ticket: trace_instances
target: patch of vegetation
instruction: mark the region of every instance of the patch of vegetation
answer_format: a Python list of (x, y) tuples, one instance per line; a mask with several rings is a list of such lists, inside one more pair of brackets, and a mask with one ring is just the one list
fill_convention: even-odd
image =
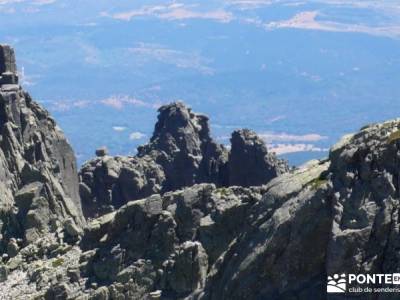
[(320, 188), (320, 187), (324, 185), (329, 181), (323, 178), (317, 178), (315, 179), (314, 179), (308, 183), (308, 186), (310, 186), (312, 190), (316, 190)]
[(230, 193), (229, 189), (223, 187), (216, 190), (216, 192), (220, 194), (222, 196), (228, 196)]
[(396, 142), (400, 140), (400, 130), (398, 130), (396, 131), (391, 134), (390, 135), (388, 138), (388, 143), (392, 143)]
[(62, 258), (58, 258), (52, 262), (52, 266), (55, 268), (62, 266), (64, 263), (64, 259)]

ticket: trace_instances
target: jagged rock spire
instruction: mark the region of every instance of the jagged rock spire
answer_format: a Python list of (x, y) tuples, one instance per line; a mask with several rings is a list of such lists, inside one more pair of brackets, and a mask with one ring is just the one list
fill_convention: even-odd
[(167, 181), (165, 187), (168, 191), (202, 182), (213, 182), (219, 185), (223, 185), (226, 175), (222, 173), (225, 167), (227, 159), (227, 151), (220, 145), (214, 142), (210, 136), (210, 131), (207, 116), (200, 114), (193, 113), (192, 110), (181, 102), (177, 102), (162, 106), (159, 110), (158, 120), (155, 126), (154, 133), (148, 145), (139, 148), (139, 156), (149, 155), (153, 157), (158, 163), (162, 165), (166, 174)]
[(0, 45), (0, 195), (0, 242), (0, 253), (4, 250), (8, 242), (12, 239), (23, 239), (25, 243), (30, 243), (44, 234), (54, 231), (65, 222), (69, 227), (76, 226), (81, 227), (85, 222), (82, 214), (78, 189), (77, 167), (73, 151), (62, 132), (48, 113), (35, 102), (31, 98), (18, 84), (14, 52), (10, 46)]
[(14, 49), (7, 45), (0, 45), (0, 74), (7, 72), (16, 73), (16, 63)]
[(18, 78), (16, 64), (14, 49), (7, 45), (0, 45), (0, 86), (4, 84), (18, 84)]

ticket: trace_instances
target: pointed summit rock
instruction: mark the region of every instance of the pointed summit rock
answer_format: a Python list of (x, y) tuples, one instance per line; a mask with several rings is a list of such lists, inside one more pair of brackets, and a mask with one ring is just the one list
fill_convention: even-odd
[(166, 175), (166, 182), (164, 186), (164, 190), (172, 190), (202, 182), (213, 182), (219, 185), (224, 185), (227, 183), (225, 174), (228, 152), (222, 146), (217, 144), (211, 139), (209, 125), (207, 116), (193, 113), (191, 109), (186, 106), (181, 102), (177, 102), (161, 107), (159, 110), (158, 120), (155, 126), (154, 133), (148, 145), (139, 148), (139, 156), (149, 155), (154, 158), (156, 162), (162, 166)]
[(181, 102), (163, 106), (159, 110), (158, 121), (155, 126), (154, 133), (150, 141), (147, 145), (139, 147), (137, 157), (117, 157), (105, 156), (94, 159), (84, 164), (80, 172), (80, 188), (84, 212), (86, 217), (94, 217), (114, 210), (132, 200), (137, 200), (157, 193), (161, 193), (203, 182), (210, 182), (225, 186), (227, 182), (226, 166), (228, 153), (224, 147), (215, 143), (210, 136), (207, 116), (194, 113)]
[(1, 75), (0, 86), (0, 192), (1, 196), (0, 201), (0, 253), (11, 238), (23, 239), (26, 243), (30, 243), (44, 234), (55, 230), (66, 221), (71, 222), (80, 228), (85, 222), (81, 210), (78, 186), (77, 167), (73, 151), (63, 133), (46, 111), (42, 108), (17, 84), (17, 80), (14, 51), (11, 47), (0, 45), (0, 71)]
[(0, 85), (9, 84), (17, 84), (18, 82), (17, 68), (16, 67), (15, 56), (13, 48), (7, 45), (0, 45)]
[(17, 69), (16, 66), (15, 56), (14, 49), (7, 45), (0, 45), (0, 74), (7, 72), (10, 72), (15, 74)]

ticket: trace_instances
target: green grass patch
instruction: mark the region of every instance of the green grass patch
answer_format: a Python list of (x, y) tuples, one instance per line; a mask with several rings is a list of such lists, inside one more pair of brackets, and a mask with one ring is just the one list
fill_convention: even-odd
[(396, 142), (400, 140), (400, 130), (398, 130), (396, 131), (391, 134), (390, 135), (388, 138), (388, 143), (392, 143)]
[(58, 258), (52, 262), (52, 266), (55, 268), (62, 266), (64, 263), (64, 259), (62, 258)]
[(321, 186), (325, 185), (328, 181), (328, 180), (321, 178), (317, 178), (315, 179), (314, 179), (308, 183), (308, 186), (310, 186), (312, 190), (316, 190), (320, 188)]
[(222, 187), (224, 188), (220, 188), (215, 191), (222, 196), (227, 196), (231, 194), (230, 190), (226, 188)]

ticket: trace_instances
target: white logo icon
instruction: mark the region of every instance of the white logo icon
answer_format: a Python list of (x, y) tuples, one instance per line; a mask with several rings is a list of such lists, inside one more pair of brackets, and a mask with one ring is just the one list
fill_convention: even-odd
[(328, 276), (327, 287), (327, 293), (345, 293), (346, 291), (346, 283), (347, 283), (345, 274), (337, 275), (339, 274), (335, 274), (332, 276)]

